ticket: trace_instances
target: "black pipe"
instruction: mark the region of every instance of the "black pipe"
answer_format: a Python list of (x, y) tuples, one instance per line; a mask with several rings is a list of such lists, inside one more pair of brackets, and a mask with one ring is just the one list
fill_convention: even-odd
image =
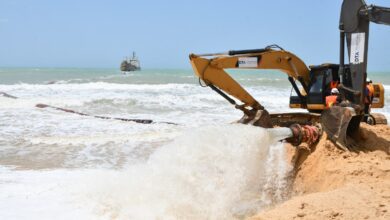
[(19, 98), (8, 94), (4, 92), (0, 92), (0, 95), (4, 97), (15, 99)]
[(245, 54), (256, 53), (260, 53), (265, 52), (270, 50), (268, 49), (262, 48), (264, 49), (256, 49), (240, 50), (232, 50), (228, 51), (228, 55), (234, 55)]
[(207, 85), (213, 90), (223, 97), (230, 103), (233, 105), (236, 105), (236, 102), (231, 98), (224, 93), (213, 85), (211, 84)]

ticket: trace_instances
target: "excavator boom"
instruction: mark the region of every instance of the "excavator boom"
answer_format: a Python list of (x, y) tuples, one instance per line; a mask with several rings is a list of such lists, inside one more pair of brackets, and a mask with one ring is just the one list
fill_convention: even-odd
[(225, 53), (211, 54), (190, 55), (190, 61), (196, 75), (209, 86), (214, 89), (216, 87), (241, 101), (245, 107), (251, 107), (252, 109), (259, 110), (263, 108), (258, 101), (254, 98), (238, 83), (227, 73), (226, 74), (225, 69), (239, 68), (246, 69), (270, 69), (279, 70), (285, 73), (290, 77), (300, 81), (305, 86), (309, 84), (309, 70), (303, 61), (293, 54), (287, 51), (281, 50), (275, 50), (267, 47), (264, 49), (246, 50), (238, 51), (230, 51)]
[[(390, 8), (383, 7), (372, 5), (367, 5), (364, 0), (344, 0), (342, 4), (339, 24), (340, 34), (340, 66), (339, 73), (341, 77), (342, 88), (346, 93), (347, 98), (355, 105), (359, 105), (362, 110), (364, 107), (364, 96), (365, 84), (367, 76), (369, 29), (370, 22), (381, 24), (390, 25)], [(349, 59), (349, 71), (346, 71), (344, 64), (344, 59), (345, 41), (347, 42), (347, 46)], [(357, 115), (361, 115), (359, 111)]]
[[(366, 89), (367, 75), (368, 51), (369, 31), (370, 22), (381, 24), (390, 25), (390, 8), (383, 7), (372, 5), (368, 6), (364, 0), (344, 0), (342, 4), (339, 24), (340, 34), (340, 63), (339, 67), (340, 83), (339, 88), (348, 101), (348, 105), (342, 108), (336, 107), (326, 111), (322, 115), (323, 126), (329, 137), (334, 142), (339, 142), (349, 146), (347, 136), (352, 137), (351, 142), (358, 139), (360, 123), (366, 117), (369, 112), (367, 108), (365, 100), (367, 95)], [(349, 60), (348, 68), (344, 65), (345, 49), (345, 42), (347, 42), (347, 49)], [(373, 86), (379, 88), (377, 93), (381, 93), (379, 97), (383, 97), (383, 88), (381, 83)], [(371, 107), (379, 106), (383, 108), (383, 98), (380, 104), (374, 103)], [(346, 134), (341, 134), (344, 133), (342, 127), (346, 127)], [(343, 120), (335, 120), (336, 117)]]

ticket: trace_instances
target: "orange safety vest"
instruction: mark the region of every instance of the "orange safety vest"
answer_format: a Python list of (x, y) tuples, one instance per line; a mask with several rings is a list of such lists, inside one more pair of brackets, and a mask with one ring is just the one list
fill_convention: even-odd
[(331, 89), (336, 88), (337, 88), (338, 84), (338, 82), (336, 81), (331, 81), (330, 86)]
[(334, 105), (336, 102), (337, 104), (337, 97), (339, 96), (335, 95), (329, 95), (331, 96), (327, 96), (326, 99), (326, 107), (327, 109)]
[(369, 91), (369, 96), (373, 96), (374, 94), (374, 88), (372, 84), (368, 84), (367, 87)]
[(372, 97), (374, 96), (374, 88), (372, 84), (367, 84), (366, 86), (368, 93), (367, 95), (366, 93), (365, 102), (367, 104), (371, 104)]

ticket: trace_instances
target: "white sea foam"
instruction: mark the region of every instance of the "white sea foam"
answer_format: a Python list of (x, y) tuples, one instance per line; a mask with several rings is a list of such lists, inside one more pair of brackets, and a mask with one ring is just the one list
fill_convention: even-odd
[[(283, 192), (286, 188), (286, 175), (290, 168), (283, 157), (284, 148), (281, 143), (277, 143), (273, 136), (264, 129), (243, 125), (231, 125), (227, 126), (212, 126), (186, 131), (172, 142), (161, 147), (154, 151), (146, 162), (134, 164), (119, 170), (94, 169), (90, 170), (21, 171), (0, 170), (3, 180), (1, 185), (4, 190), (0, 197), (0, 208), (5, 211), (0, 213), (0, 217), (16, 219), (49, 219), (59, 216), (63, 219), (76, 218), (91, 219), (228, 219), (247, 216), (267, 205), (283, 199)], [(261, 199), (262, 193), (269, 190), (278, 192), (277, 194)], [(24, 212), (16, 212), (15, 207), (23, 204)], [(268, 169), (277, 170), (276, 175)], [(38, 210), (44, 210), (43, 214)]]

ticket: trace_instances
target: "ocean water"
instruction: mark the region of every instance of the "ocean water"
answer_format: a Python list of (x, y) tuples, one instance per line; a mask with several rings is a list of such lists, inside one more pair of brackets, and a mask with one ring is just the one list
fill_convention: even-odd
[[(18, 97), (14, 99), (0, 96), (0, 219), (226, 219), (242, 219), (270, 205), (283, 201), (288, 194), (288, 177), (291, 166), (286, 162), (283, 144), (277, 140), (280, 135), (262, 128), (230, 123), (242, 117), (241, 113), (210, 89), (201, 87), (191, 70), (144, 70), (125, 75), (114, 69), (98, 69), (0, 68), (0, 91)], [(300, 111), (288, 109), (288, 102), (291, 89), (285, 75), (270, 71), (231, 71), (232, 75), (259, 101), (271, 112)], [(35, 108), (38, 102), (93, 115), (137, 119), (151, 119), (155, 123), (145, 124), (115, 120), (107, 120), (59, 111), (51, 108)], [(390, 89), (390, 73), (372, 73), (370, 79), (384, 83), (386, 89)], [(390, 116), (390, 107), (376, 110)], [(390, 101), (388, 94), (385, 102)]]

